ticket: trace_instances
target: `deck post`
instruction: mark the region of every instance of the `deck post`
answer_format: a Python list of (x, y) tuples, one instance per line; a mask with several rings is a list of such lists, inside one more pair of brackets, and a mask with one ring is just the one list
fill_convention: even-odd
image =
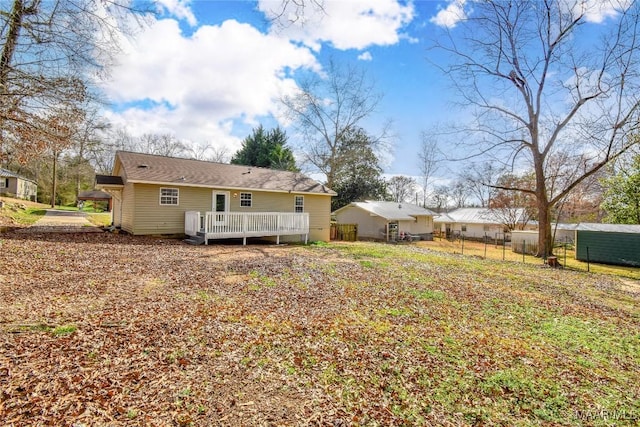
[(246, 237), (247, 236), (243, 237), (243, 246), (246, 246)]

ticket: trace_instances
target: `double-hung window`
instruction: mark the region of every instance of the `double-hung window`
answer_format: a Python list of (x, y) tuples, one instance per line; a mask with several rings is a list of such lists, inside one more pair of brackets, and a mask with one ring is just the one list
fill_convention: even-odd
[(243, 207), (252, 207), (252, 193), (246, 193), (242, 192), (241, 194), (240, 192), (240, 206)]
[(160, 188), (160, 205), (179, 205), (179, 190), (176, 188)]
[(304, 196), (295, 196), (294, 203), (294, 212), (297, 213), (303, 213), (304, 211)]

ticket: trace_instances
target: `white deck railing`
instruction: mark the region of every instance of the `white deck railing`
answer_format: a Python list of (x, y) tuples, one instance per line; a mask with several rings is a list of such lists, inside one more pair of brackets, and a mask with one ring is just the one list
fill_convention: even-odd
[(194, 236), (199, 232), (204, 234), (205, 243), (210, 239), (242, 238), (245, 245), (247, 237), (257, 237), (276, 236), (279, 244), (279, 237), (283, 235), (304, 235), (305, 243), (307, 242), (309, 230), (309, 213), (293, 213), (273, 212), (251, 213), (231, 213), (205, 212), (204, 216), (200, 212), (188, 211), (185, 215), (185, 235)]

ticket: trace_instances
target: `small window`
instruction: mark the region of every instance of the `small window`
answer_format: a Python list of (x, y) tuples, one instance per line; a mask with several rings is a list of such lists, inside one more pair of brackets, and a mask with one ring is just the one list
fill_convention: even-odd
[(174, 188), (160, 188), (160, 205), (178, 205), (179, 193), (178, 189)]
[(4, 178), (3, 178), (1, 179), (0, 180), (0, 188), (7, 188), (8, 186), (8, 180)]
[(240, 206), (243, 207), (252, 207), (252, 193), (240, 193)]
[(304, 211), (304, 196), (295, 196), (294, 206), (295, 208), (295, 213), (303, 213)]
[(462, 232), (466, 232), (467, 230), (467, 226), (468, 225), (465, 224), (461, 225), (461, 230)]
[(486, 224), (483, 227), (483, 231), (486, 232), (491, 231), (491, 226)]

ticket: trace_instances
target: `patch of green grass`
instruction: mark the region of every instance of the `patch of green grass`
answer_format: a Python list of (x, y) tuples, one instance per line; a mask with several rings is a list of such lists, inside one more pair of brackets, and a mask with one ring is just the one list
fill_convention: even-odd
[(275, 279), (260, 272), (254, 270), (249, 273), (249, 276), (254, 279), (254, 283), (249, 283), (249, 290), (256, 290), (260, 289), (260, 286), (271, 287), (275, 287), (279, 283)]
[(110, 212), (103, 212), (101, 213), (87, 213), (87, 220), (96, 226), (101, 227), (106, 227), (111, 225), (112, 219)]
[(419, 299), (428, 300), (438, 301), (442, 301), (445, 296), (444, 292), (437, 290), (426, 289), (421, 291), (417, 290), (412, 290), (412, 294)]
[(31, 225), (40, 219), (46, 214), (46, 210), (42, 208), (30, 207), (22, 208), (15, 205), (12, 207), (10, 207), (6, 214), (8, 216), (12, 219), (19, 224), (24, 225)]
[(77, 331), (77, 326), (73, 325), (62, 325), (54, 328), (53, 328), (52, 332), (54, 336), (60, 337), (72, 334)]

